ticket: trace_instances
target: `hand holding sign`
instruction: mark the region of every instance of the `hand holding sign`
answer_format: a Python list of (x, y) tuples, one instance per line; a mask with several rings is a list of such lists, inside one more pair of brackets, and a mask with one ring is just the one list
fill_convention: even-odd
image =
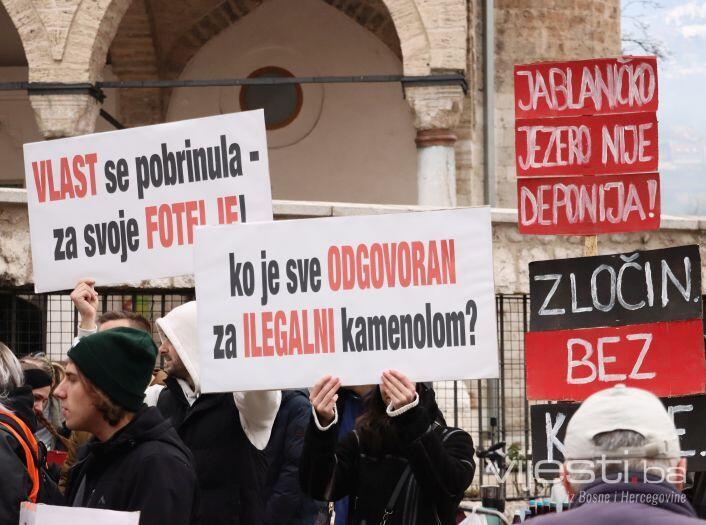
[(310, 401), (316, 412), (320, 423), (324, 426), (329, 425), (333, 420), (335, 416), (335, 406), (338, 399), (338, 391), (341, 385), (339, 378), (327, 375), (320, 379), (312, 388), (310, 394)]
[(416, 396), (416, 385), (412, 382), (403, 374), (395, 370), (383, 371), (380, 387), (382, 396), (386, 404), (391, 404), (393, 409), (398, 409), (407, 405), (413, 402)]
[(96, 328), (96, 322), (98, 303), (98, 295), (94, 288), (95, 280), (91, 278), (86, 278), (80, 280), (76, 285), (70, 296), (72, 302), (78, 311), (81, 319), (80, 325), (81, 329), (92, 330)]

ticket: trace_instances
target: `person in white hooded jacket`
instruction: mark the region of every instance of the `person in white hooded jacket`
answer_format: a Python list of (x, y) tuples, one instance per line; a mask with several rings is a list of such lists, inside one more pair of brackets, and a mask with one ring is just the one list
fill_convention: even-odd
[(155, 405), (172, 424), (193, 454), (201, 495), (201, 521), (212, 525), (258, 525), (262, 523), (264, 507), (263, 492), (267, 466), (264, 450), (268, 442), (281, 399), (281, 391), (238, 392), (223, 394), (200, 394), (200, 386), (197, 329), (197, 309), (195, 300), (175, 308), (164, 317), (156, 320), (161, 342), (160, 351), (168, 377), (164, 385), (155, 385), (148, 388), (146, 398), (147, 405)]

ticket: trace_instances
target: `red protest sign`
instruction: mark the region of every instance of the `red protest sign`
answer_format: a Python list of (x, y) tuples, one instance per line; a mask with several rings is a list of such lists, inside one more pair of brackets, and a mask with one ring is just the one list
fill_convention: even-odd
[(517, 177), (530, 176), (637, 173), (651, 172), (658, 170), (658, 126), (655, 112), (583, 117), (571, 117), (556, 119), (535, 119), (517, 120), (515, 128)]
[(656, 111), (658, 104), (658, 90), (656, 57), (627, 57), (559, 62), (547, 62), (514, 66), (515, 95), (515, 118), (520, 119), (531, 118)]
[(574, 235), (593, 235), (600, 233), (639, 231), (658, 229), (660, 224), (660, 192), (659, 175), (655, 173), (642, 174), (618, 175), (587, 177), (535, 177), (518, 179), (518, 225), (520, 233), (551, 235), (557, 234)]
[[(658, 175), (651, 173), (658, 169), (658, 125), (656, 117), (658, 102), (657, 65), (655, 57), (619, 57), (619, 58), (540, 63), (515, 66), (515, 133), (519, 226), (520, 233), (585, 235), (650, 230), (659, 228), (660, 203)], [(529, 181), (525, 177), (549, 177), (555, 178), (539, 182)], [(622, 176), (614, 181), (596, 176)]]
[(685, 321), (632, 325), (617, 327), (538, 332), (530, 332), (525, 335), (527, 382), (527, 398), (533, 400), (570, 400), (581, 401), (593, 393), (619, 383), (649, 390), (659, 396), (670, 396), (703, 393), (706, 386), (702, 319)]

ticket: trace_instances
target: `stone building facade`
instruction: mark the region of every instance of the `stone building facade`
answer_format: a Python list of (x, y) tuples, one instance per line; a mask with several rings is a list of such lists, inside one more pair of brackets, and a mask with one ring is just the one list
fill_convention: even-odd
[[(460, 85), (304, 85), (301, 109), (290, 125), (267, 131), (274, 199), (298, 202), (306, 217), (312, 201), (359, 203), (371, 205), (494, 205), (497, 291), (527, 292), (527, 264), (530, 260), (581, 254), (582, 239), (520, 236), (514, 222), (515, 195), (512, 65), (539, 60), (614, 56), (620, 53), (620, 0), (189, 0), (2, 0), (0, 12), (0, 82), (20, 81), (91, 84), (100, 80), (141, 80), (245, 77), (264, 66), (282, 66), (295, 76), (464, 74), (469, 88), (466, 94)], [(98, 114), (102, 108), (128, 127), (241, 110), (237, 87), (161, 89), (108, 89), (102, 103), (88, 92), (44, 94), (0, 90), (0, 185), (22, 186), (22, 143), (112, 129)], [(0, 193), (0, 282), (13, 285), (31, 283), (26, 211), (21, 190)], [(600, 252), (704, 240), (703, 223), (698, 220), (665, 219), (662, 232), (601, 237)], [(484, 73), (489, 67), (494, 77), (486, 79)]]
[[(613, 56), (620, 53), (620, 23), (619, 0), (554, 1), (504, 0), (296, 0), (198, 0), (179, 2), (164, 0), (4, 0), (4, 45), (21, 43), (23, 56), (0, 62), (0, 79), (40, 82), (92, 83), (102, 79), (133, 80), (180, 79), (187, 73), (243, 74), (239, 66), (287, 62), (294, 75), (394, 74), (417, 75), (463, 73), (471, 89), (465, 95), (460, 86), (388, 86), (372, 91), (358, 84), (351, 89), (359, 95), (346, 100), (364, 111), (351, 125), (379, 141), (394, 131), (383, 129), (369, 118), (380, 111), (374, 100), (391, 93), (396, 100), (386, 107), (397, 129), (390, 151), (405, 159), (385, 166), (386, 172), (397, 171), (402, 175), (386, 191), (355, 192), (353, 186), (305, 199), (353, 202), (447, 205), (485, 204), (488, 194), (496, 196), (490, 204), (502, 207), (514, 207), (512, 67), (515, 63), (537, 60)], [(204, 91), (192, 90), (175, 98), (179, 90), (146, 88), (111, 90), (105, 103), (126, 127), (155, 123), (183, 116), (175, 102), (195, 107), (195, 113), (238, 110), (237, 105), (201, 106), (193, 101), (205, 98)], [(29, 96), (38, 127), (15, 140), (62, 137), (94, 131), (101, 103), (87, 93)], [(494, 101), (494, 160), (492, 170), (485, 170), (484, 123), (487, 6), (493, 7)], [(333, 64), (323, 58), (294, 56), (304, 40), (314, 37), (320, 55), (328, 46), (338, 44), (351, 50)], [(202, 56), (217, 41), (234, 56), (218, 55), (217, 63)], [(298, 141), (280, 156), (302, 161), (305, 145)], [(274, 197), (303, 199), (285, 184), (279, 193), (275, 172)], [(343, 159), (342, 171), (355, 170), (355, 161)], [(309, 175), (316, 182), (327, 174), (323, 169)], [(325, 86), (326, 96), (336, 98), (336, 87)], [(338, 114), (333, 121), (342, 129), (344, 114)], [(7, 68), (8, 63), (26, 64), (26, 68)], [(219, 70), (218, 63), (229, 62), (229, 68)], [(331, 163), (321, 160), (330, 173)], [(372, 171), (366, 164), (361, 171)]]
[[(239, 87), (106, 89), (103, 103), (90, 93), (89, 86), (100, 80), (172, 80), (246, 77), (265, 67), (277, 66), (296, 76), (396, 75), (421, 76), (456, 73), (466, 77), (468, 92), (461, 85), (371, 84), (303, 84), (303, 101), (296, 117), (285, 126), (267, 131), (275, 218), (317, 217), (471, 205), (492, 205), (496, 292), (507, 294), (528, 292), (527, 270), (529, 261), (583, 255), (583, 238), (523, 236), (517, 232), (514, 149), (513, 64), (540, 61), (620, 55), (620, 0), (0, 0), (0, 83), (17, 82), (84, 83), (87, 89), (81, 92), (43, 94), (0, 90), (0, 292), (33, 283), (22, 153), (23, 143), (113, 129), (99, 114), (101, 108), (129, 127), (242, 110)], [(599, 253), (698, 243), (706, 260), (706, 218), (663, 217), (660, 232), (600, 236)], [(503, 378), (504, 389), (516, 393), (503, 400), (509, 443), (526, 434), (522, 341), (520, 335), (508, 343), (505, 367), (518, 373)], [(479, 394), (487, 385), (467, 381), (458, 392), (459, 412), (468, 416), (479, 405), (487, 417), (498, 385), (489, 383), (482, 403)], [(190, 277), (124, 284), (133, 287), (169, 288), (193, 286)], [(477, 430), (470, 419), (459, 419), (459, 425)], [(58, 338), (57, 349), (67, 342)]]

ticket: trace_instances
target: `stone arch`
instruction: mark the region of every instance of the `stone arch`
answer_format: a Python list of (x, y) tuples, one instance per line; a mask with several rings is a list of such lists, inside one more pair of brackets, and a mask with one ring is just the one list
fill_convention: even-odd
[(78, 0), (58, 2), (54, 0), (1, 0), (17, 29), (23, 44), (29, 67), (29, 81), (80, 82), (93, 82), (99, 78), (106, 59), (108, 48), (116, 32), (121, 19), (132, 0), (102, 0), (94, 1)]
[[(374, 34), (394, 52), (402, 61), (405, 74), (412, 75), (421, 75), (429, 73), (431, 52), (426, 30), (419, 10), (414, 0), (321, 0), (343, 13)], [(206, 42), (262, 4), (264, 0), (225, 0), (217, 3), (204, 15), (187, 27), (175, 41), (162, 50), (162, 73), (165, 78), (177, 78), (190, 60)]]
[(399, 37), (402, 52), (403, 70), (405, 75), (424, 75), (430, 73), (431, 63), (431, 49), (430, 42), (425, 24), (417, 4), (414, 0), (383, 0), (395, 25)]
[[(130, 0), (1, 0), (20, 36), (28, 64), (28, 79), (33, 82), (93, 83), (101, 78), (109, 45), (114, 37), (121, 19), (130, 4)], [(40, 131), (45, 138), (63, 137), (93, 132), (101, 104), (88, 93), (30, 94), (30, 100)]]
[[(342, 201), (407, 204), (416, 202), (416, 154), (414, 120), (398, 83), (379, 84), (301, 85), (304, 103), (297, 118), (288, 126), (267, 132), (269, 168), (273, 198), (302, 200)], [(319, 0), (268, 0), (236, 24), (232, 24), (202, 46), (181, 72), (179, 79), (244, 77), (266, 64), (279, 66), (297, 75), (328, 75), (402, 73), (402, 61), (387, 45), (368, 30)], [(179, 88), (172, 91), (165, 120), (175, 121), (207, 115), (232, 113), (242, 110), (239, 99), (241, 87), (211, 87), (200, 89)]]

